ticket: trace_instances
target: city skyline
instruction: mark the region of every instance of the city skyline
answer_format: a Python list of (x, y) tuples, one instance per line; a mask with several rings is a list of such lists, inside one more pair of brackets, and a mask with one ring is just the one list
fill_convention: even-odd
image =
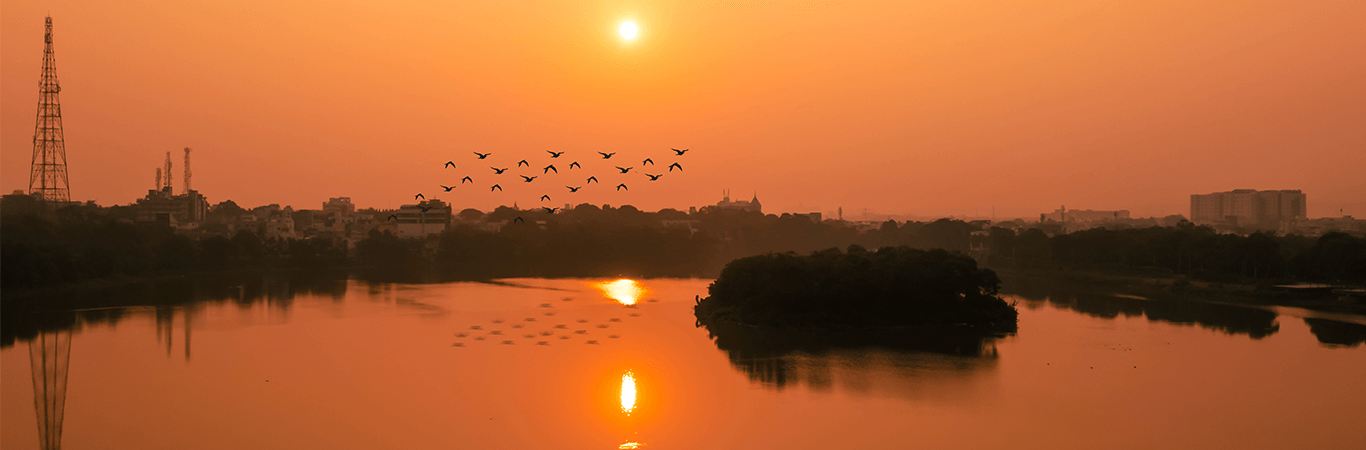
[[(1366, 164), (1365, 89), (1366, 61), (1349, 57), (1366, 43), (1349, 18), (1363, 5), (1341, 1), (1307, 6), (1244, 5), (1239, 16), (1224, 19), (1218, 2), (1188, 3), (1175, 18), (1161, 8), (1066, 3), (1031, 13), (1004, 4), (1012, 22), (924, 5), (829, 5), (800, 9), (775, 5), (718, 15), (717, 7), (672, 4), (545, 7), (438, 5), (417, 2), (391, 6), (121, 5), (52, 6), (42, 3), (9, 3), (3, 20), (3, 127), (0, 190), (26, 189), (41, 54), (43, 17), (51, 10), (63, 97), (73, 198), (122, 205), (142, 196), (163, 152), (195, 147), (198, 189), (214, 202), (230, 199), (245, 205), (307, 205), (332, 196), (351, 196), (359, 205), (396, 206), (415, 192), (431, 192), (443, 181), (441, 163), (473, 151), (531, 155), (550, 149), (584, 155), (603, 149), (631, 156), (688, 147), (697, 175), (665, 190), (585, 193), (569, 203), (631, 204), (646, 210), (706, 204), (722, 189), (760, 193), (773, 211), (871, 211), (890, 215), (977, 216), (1029, 217), (1066, 205), (1099, 210), (1129, 210), (1137, 217), (1188, 214), (1189, 194), (1240, 189), (1298, 189), (1310, 196), (1308, 217), (1366, 214), (1366, 182), (1354, 172)], [(486, 209), (513, 202), (471, 189), (446, 199), (459, 206)], [(640, 24), (638, 40), (619, 40), (614, 25), (628, 16)], [(251, 14), (254, 27), (238, 27), (223, 14)]]

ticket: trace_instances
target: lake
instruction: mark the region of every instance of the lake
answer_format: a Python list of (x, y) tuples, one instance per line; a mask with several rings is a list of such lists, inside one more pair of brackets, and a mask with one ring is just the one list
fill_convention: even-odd
[(1366, 319), (1287, 308), (1257, 308), (1199, 302), (1164, 302), (1076, 287), (1038, 283), (1006, 293), (1020, 308), (1019, 331), (960, 353), (868, 348), (753, 355), (722, 351), (691, 316), (695, 295), (705, 295), (709, 280), (675, 279), (621, 280), (512, 279), (498, 283), (388, 284), (352, 280), (296, 281), (280, 276), (252, 282), (174, 288), (136, 295), (184, 298), (161, 305), (51, 314), (41, 332), (22, 335), (0, 351), (0, 448), (40, 448), (40, 438), (70, 449), (413, 448), (565, 449), (1102, 448), (1366, 448), (1366, 382)]

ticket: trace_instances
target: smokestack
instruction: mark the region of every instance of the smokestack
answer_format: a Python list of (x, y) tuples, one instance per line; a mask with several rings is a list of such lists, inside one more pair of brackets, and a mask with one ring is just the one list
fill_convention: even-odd
[(163, 189), (167, 190), (171, 189), (173, 185), (172, 176), (172, 168), (171, 155), (169, 151), (166, 154), (166, 158), (164, 166), (164, 180)]
[(162, 168), (156, 168), (156, 175), (154, 187), (154, 190), (160, 190), (162, 183)]
[(184, 148), (185, 155), (184, 156), (184, 193), (187, 194), (191, 191), (191, 173), (190, 158), (191, 148)]

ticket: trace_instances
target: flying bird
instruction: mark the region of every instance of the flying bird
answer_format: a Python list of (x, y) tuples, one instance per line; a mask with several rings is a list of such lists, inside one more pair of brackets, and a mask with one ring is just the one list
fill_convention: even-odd
[(449, 192), (455, 188), (455, 186), (449, 186), (441, 185), (441, 186), (444, 190), (444, 192)]
[(650, 178), (650, 181), (657, 181), (661, 176), (662, 178), (663, 174), (657, 175), (653, 175), (646, 173), (645, 175)]
[(654, 163), (651, 158), (645, 158), (647, 159), (643, 160), (642, 165), (648, 164), (650, 165), (654, 165)]
[(420, 198), (425, 200), (425, 196), (423, 194), (419, 193), (414, 196), (415, 200)]
[(443, 167), (448, 167), (452, 168), (456, 167), (455, 163), (452, 161), (447, 161)]
[(541, 196), (541, 201), (548, 201), (551, 199), (548, 195), (545, 195)]
[(558, 171), (553, 164), (549, 165), (543, 169), (543, 173), (547, 173), (552, 170), (556, 172), (558, 175)]
[(598, 152), (601, 156), (602, 154), (603, 159), (609, 159), (614, 155), (617, 153), (615, 152), (612, 153)]
[(534, 176), (528, 177), (524, 175), (518, 175), (521, 176), (523, 179), (524, 177), (525, 182), (529, 183), (533, 181), (538, 176)]
[(566, 186), (566, 188), (570, 190), (571, 193), (578, 192), (576, 191), (582, 188), (580, 187), (576, 187)]
[(671, 148), (671, 150), (675, 152), (677, 156), (681, 156), (685, 153), (691, 149), (686, 149), (680, 150)]
[(559, 208), (551, 207), (542, 207), (542, 208), (546, 213), (550, 214), (554, 214)]
[(679, 163), (675, 162), (669, 166), (669, 171), (671, 172), (675, 167), (679, 169), (677, 170), (683, 171), (682, 167)]
[(619, 167), (621, 166), (616, 166), (616, 167), (620, 172), (621, 174), (625, 174), (629, 172), (629, 171), (633, 169), (633, 167), (625, 168)]
[(576, 168), (581, 168), (581, 166), (580, 164), (576, 162), (572, 162), (569, 166), (570, 169)]
[(473, 183), (472, 177), (466, 176), (462, 178), (461, 182), (463, 185), (466, 181), (467, 182)]
[(566, 152), (559, 152), (547, 151), (548, 154), (549, 152), (552, 158), (557, 158)]
[(518, 216), (513, 221), (513, 223), (519, 223), (517, 222), (525, 223), (524, 219), (522, 217)]
[(509, 168), (504, 168), (500, 169), (495, 167), (489, 167), (493, 170), (494, 170), (496, 175), (500, 175), (504, 173)]
[(529, 167), (529, 163), (525, 160), (520, 160), (522, 161), (519, 161), (517, 166), (520, 167), (524, 165)]
[(594, 183), (598, 182), (598, 180), (595, 176), (591, 176), (585, 181), (588, 183)]
[(477, 155), (478, 159), (482, 160), (487, 158), (487, 157), (491, 155), (491, 153), (486, 153), (472, 152)]
[(502, 190), (501, 186), (498, 184), (492, 185), (490, 190), (491, 192), (495, 189), (496, 189), (501, 192)]
[(616, 190), (619, 191), (623, 189), (629, 190), (629, 188), (623, 183), (618, 185)]
[(391, 214), (388, 218), (388, 220), (392, 220), (397, 221), (398, 219), (399, 218), (395, 215), (397, 214)]
[(424, 213), (428, 212), (432, 208), (425, 206), (419, 206), (419, 209)]

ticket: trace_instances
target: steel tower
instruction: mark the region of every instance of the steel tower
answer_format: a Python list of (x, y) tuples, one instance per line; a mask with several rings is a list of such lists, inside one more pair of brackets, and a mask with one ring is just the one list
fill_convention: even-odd
[(33, 145), (29, 193), (50, 202), (70, 202), (70, 197), (59, 96), (60, 88), (56, 74), (52, 37), (52, 18), (46, 17), (45, 43), (42, 72), (40, 84), (40, 93)]

